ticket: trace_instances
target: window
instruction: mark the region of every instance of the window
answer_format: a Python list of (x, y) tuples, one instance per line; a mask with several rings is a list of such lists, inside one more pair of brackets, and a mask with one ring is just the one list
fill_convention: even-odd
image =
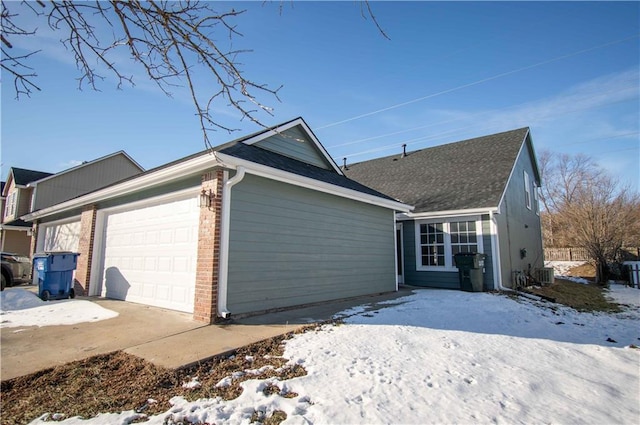
[(13, 192), (9, 194), (6, 201), (5, 212), (5, 218), (12, 218), (12, 217), (15, 213), (16, 208), (16, 204), (17, 192), (14, 190)]
[(416, 262), (417, 270), (429, 270), (456, 271), (454, 260), (455, 254), (462, 252), (483, 252), (481, 222), (479, 217), (461, 219), (432, 220), (417, 222), (416, 227)]
[(539, 189), (538, 187), (534, 187), (534, 206), (536, 214), (536, 215), (540, 215), (540, 206), (539, 193)]
[(475, 221), (469, 221), (467, 222), (458, 222), (450, 223), (451, 244), (452, 256), (454, 256), (458, 253), (463, 252), (471, 252), (478, 253), (477, 242), (476, 225)]
[(524, 170), (524, 179), (525, 199), (526, 207), (531, 210), (532, 208), (532, 203), (531, 190), (530, 181), (528, 173)]
[(422, 265), (427, 266), (445, 266), (445, 260), (444, 229), (444, 223), (432, 223), (430, 224), (421, 224), (420, 229)]

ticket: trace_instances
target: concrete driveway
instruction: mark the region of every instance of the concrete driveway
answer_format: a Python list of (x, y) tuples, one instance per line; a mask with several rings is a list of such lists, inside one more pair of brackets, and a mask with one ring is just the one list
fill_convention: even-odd
[(122, 301), (92, 298), (83, 298), (94, 302), (105, 308), (120, 313), (117, 317), (103, 321), (60, 326), (5, 328), (0, 330), (1, 379), (5, 380), (69, 362), (86, 358), (91, 356), (129, 348), (202, 327), (202, 323), (193, 321), (190, 314), (156, 308)]
[(407, 287), (397, 292), (324, 303), (305, 307), (244, 318), (221, 325), (205, 325), (191, 319), (191, 314), (121, 301), (98, 298), (79, 297), (119, 313), (117, 317), (103, 321), (61, 326), (6, 328), (0, 330), (1, 363), (0, 377), (2, 381), (29, 374), (73, 361), (119, 350), (141, 357), (159, 366), (177, 368), (190, 365), (233, 350), (246, 345), (289, 332), (306, 325), (330, 319), (336, 313), (361, 304), (367, 304), (369, 309), (381, 308), (377, 303), (411, 294)]

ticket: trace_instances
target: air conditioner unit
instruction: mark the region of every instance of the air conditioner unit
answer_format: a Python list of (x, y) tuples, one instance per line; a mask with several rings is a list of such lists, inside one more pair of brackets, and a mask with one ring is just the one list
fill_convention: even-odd
[(552, 284), (554, 281), (554, 270), (555, 269), (546, 267), (544, 268), (535, 269), (534, 273), (535, 279), (539, 282), (543, 284)]

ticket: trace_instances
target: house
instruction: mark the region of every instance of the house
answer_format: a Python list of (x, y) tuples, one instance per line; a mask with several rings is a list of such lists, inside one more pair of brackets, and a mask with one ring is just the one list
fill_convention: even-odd
[(483, 276), (484, 290), (495, 290), (519, 286), (525, 278), (543, 267), (543, 251), (538, 200), (540, 176), (529, 128), (515, 130), (386, 157), (349, 165), (344, 173), (350, 178), (415, 207), (412, 212), (402, 212), (397, 215), (399, 281), (411, 285), (444, 288), (460, 288), (460, 283), (453, 256), (459, 252), (473, 252), (486, 254)]
[(11, 252), (26, 256), (30, 256), (31, 238), (31, 224), (19, 218), (30, 211), (30, 205), (33, 189), (27, 186), (29, 183), (51, 176), (51, 173), (12, 167), (9, 171), (7, 179), (2, 189), (2, 194), (4, 206), (2, 210), (2, 217), (0, 228), (2, 234), (0, 238), (0, 250), (4, 252)]
[(395, 262), (395, 213), (410, 211), (410, 207), (346, 177), (301, 117), (277, 126), (156, 168), (116, 184), (28, 214), (25, 219), (33, 222), (40, 241), (47, 236), (41, 231), (56, 222), (73, 221), (79, 224), (79, 256), (76, 272), (76, 290), (92, 296), (102, 296), (192, 313), (194, 319), (208, 323), (227, 317), (338, 299), (397, 290)]
[(46, 235), (38, 246), (34, 246), (35, 241), (32, 237), (32, 224), (21, 219), (21, 217), (33, 211), (42, 209), (87, 193), (142, 172), (143, 168), (124, 152), (120, 151), (54, 174), (14, 167), (10, 169), (7, 181), (2, 190), (5, 205), (2, 211), (1, 237), (2, 251), (17, 253), (29, 257), (35, 250), (40, 251), (68, 250), (73, 251), (77, 249), (77, 225), (63, 221), (54, 223), (45, 229), (41, 229)]

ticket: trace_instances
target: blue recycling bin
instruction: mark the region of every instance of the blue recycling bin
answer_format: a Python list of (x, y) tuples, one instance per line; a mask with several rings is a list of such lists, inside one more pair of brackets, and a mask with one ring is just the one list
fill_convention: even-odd
[(73, 281), (73, 272), (77, 266), (77, 259), (80, 254), (71, 252), (45, 252), (35, 254), (33, 259), (34, 271), (33, 276), (34, 284), (38, 283), (38, 295), (43, 300), (74, 298), (75, 294), (72, 283)]

